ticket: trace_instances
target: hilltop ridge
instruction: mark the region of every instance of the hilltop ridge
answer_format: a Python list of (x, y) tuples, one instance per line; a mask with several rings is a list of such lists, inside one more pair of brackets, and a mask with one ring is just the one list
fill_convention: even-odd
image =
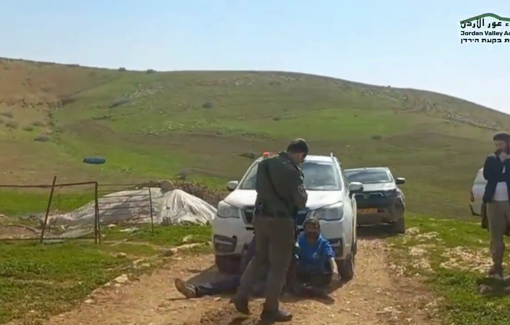
[[(481, 162), (474, 157), (483, 157), (490, 148), (490, 135), (510, 123), (509, 115), (460, 99), (428, 91), (371, 85), (328, 77), (288, 72), (262, 71), (177, 71), (173, 72), (117, 70), (9, 59), (0, 60), (0, 149), (4, 153), (0, 159), (0, 168), (5, 170), (3, 183), (20, 183), (47, 182), (55, 174), (62, 181), (100, 179), (104, 181), (128, 181), (169, 178), (177, 176), (204, 179), (219, 184), (230, 178), (239, 178), (251, 161), (245, 157), (255, 156), (266, 150), (279, 150), (291, 137), (306, 137), (315, 153), (336, 153), (345, 166), (388, 165), (396, 173), (409, 179), (408, 189), (421, 197), (419, 201), (410, 199), (410, 206), (417, 211), (428, 205), (437, 205), (437, 210), (444, 214), (462, 214), (467, 211), (465, 202), (471, 181)], [(100, 167), (81, 164), (83, 157), (95, 155), (106, 157), (107, 163)]]

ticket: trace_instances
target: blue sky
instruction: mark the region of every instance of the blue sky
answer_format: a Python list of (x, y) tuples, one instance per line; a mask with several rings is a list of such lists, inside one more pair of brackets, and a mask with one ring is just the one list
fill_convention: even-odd
[(143, 0), (79, 0), (0, 0), (0, 56), (113, 68), (173, 70), (285, 70), (325, 75), (366, 83), (431, 90), (459, 97), (510, 113), (510, 44), (460, 44), (460, 20), (488, 12), (510, 18), (510, 0), (430, 0), (426, 1), (374, 0), (355, 1), (337, 0), (306, 1), (302, 0), (210, 0)]

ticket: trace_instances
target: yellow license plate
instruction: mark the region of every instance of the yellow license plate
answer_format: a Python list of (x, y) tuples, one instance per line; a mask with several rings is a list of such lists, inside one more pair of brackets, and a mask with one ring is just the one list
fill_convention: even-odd
[(358, 213), (363, 214), (373, 214), (377, 213), (377, 211), (379, 210), (371, 208), (373, 209), (358, 209)]

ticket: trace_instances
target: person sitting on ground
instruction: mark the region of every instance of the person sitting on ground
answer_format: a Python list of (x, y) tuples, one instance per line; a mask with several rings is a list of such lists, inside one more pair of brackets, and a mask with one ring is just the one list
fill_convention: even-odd
[(303, 223), (303, 232), (298, 239), (298, 248), (293, 265), (294, 279), (291, 286), (294, 293), (300, 295), (315, 295), (324, 296), (327, 292), (327, 288), (331, 282), (340, 280), (338, 269), (335, 259), (335, 253), (329, 241), (322, 236), (320, 232), (320, 223), (318, 219), (310, 218)]
[[(249, 263), (255, 254), (255, 236), (248, 246), (243, 255), (241, 262), (240, 273), (236, 275), (231, 276), (224, 280), (215, 282), (205, 283), (194, 285), (180, 279), (174, 279), (176, 289), (188, 299), (223, 294), (235, 293), (240, 284), (240, 280), (243, 273)], [(261, 284), (256, 284), (254, 290), (257, 294), (261, 289)]]
[[(298, 237), (297, 246), (291, 267), (289, 269), (287, 277), (287, 284), (283, 290), (298, 295), (324, 296), (326, 290), (332, 280), (339, 280), (340, 278), (335, 260), (334, 261), (335, 254), (328, 240), (323, 237), (320, 233), (320, 222), (316, 219), (308, 219), (303, 224), (304, 232)], [(235, 293), (239, 286), (242, 273), (254, 256), (255, 252), (255, 236), (248, 246), (243, 256), (241, 263), (241, 273), (233, 276), (221, 281), (193, 285), (181, 279), (175, 279), (175, 288), (188, 299), (223, 294), (230, 294)], [(262, 296), (265, 290), (265, 280), (254, 285), (253, 292), (256, 296)]]
[[(256, 245), (255, 238), (254, 236), (243, 255), (241, 262), (240, 273), (236, 275), (231, 276), (224, 280), (215, 282), (203, 283), (195, 285), (177, 278), (174, 282), (177, 291), (184, 295), (187, 299), (198, 298), (205, 296), (210, 296), (224, 294), (231, 294), (235, 293), (240, 285), (240, 280), (243, 273), (246, 268), (255, 255), (255, 249)], [(260, 279), (253, 287), (253, 294), (256, 296), (263, 296), (265, 289), (265, 279)], [(294, 283), (294, 274), (289, 270), (287, 277), (289, 283)], [(288, 289), (291, 291), (287, 286), (284, 290)]]

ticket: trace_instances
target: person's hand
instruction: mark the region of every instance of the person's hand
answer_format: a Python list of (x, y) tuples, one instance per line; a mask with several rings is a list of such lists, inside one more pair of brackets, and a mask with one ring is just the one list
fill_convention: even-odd
[(337, 270), (334, 270), (332, 273), (332, 281), (338, 282), (342, 279), (341, 278)]

